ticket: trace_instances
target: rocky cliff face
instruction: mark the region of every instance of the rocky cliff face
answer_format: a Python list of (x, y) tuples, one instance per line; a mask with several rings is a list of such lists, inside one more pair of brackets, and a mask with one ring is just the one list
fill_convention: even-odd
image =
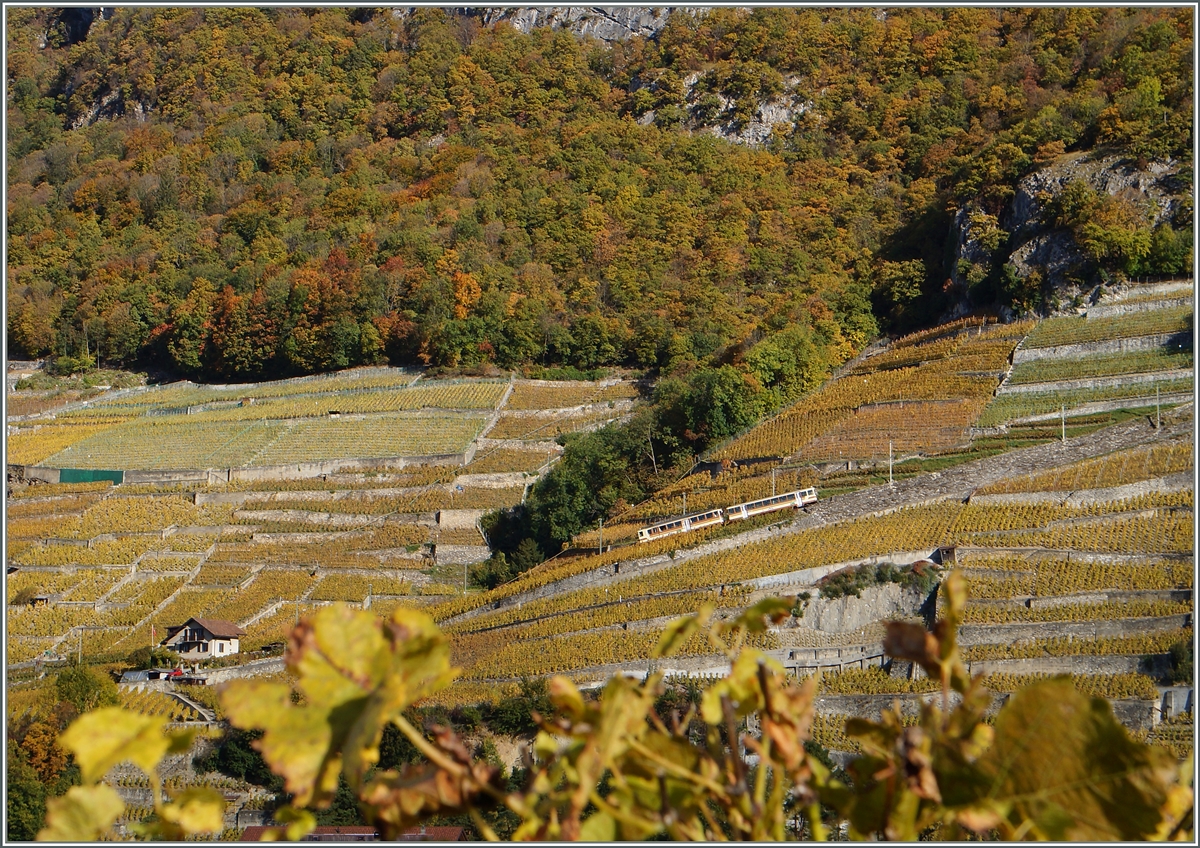
[(1148, 226), (1179, 219), (1191, 188), (1182, 176), (1183, 162), (1151, 162), (1142, 167), (1122, 155), (1092, 151), (1065, 154), (1020, 181), (1012, 201), (998, 217), (989, 216), (970, 203), (956, 214), (952, 236), (956, 239), (956, 261), (951, 277), (964, 287), (973, 281), (964, 277), (999, 259), (1011, 266), (1020, 278), (1038, 272), (1061, 301), (1086, 294), (1095, 284), (1080, 273), (1089, 260), (1068, 230), (1053, 227), (1044, 214), (1044, 200), (1058, 196), (1070, 184), (1079, 180), (1096, 191), (1120, 198), (1148, 211)]
[[(698, 16), (707, 13), (708, 7), (520, 7), (469, 9), (464, 13), (476, 14), (486, 26), (502, 21), (525, 33), (544, 27), (567, 30), (579, 37), (591, 37), (607, 43), (619, 42), (637, 36), (652, 38), (664, 27), (671, 14), (677, 11)], [(684, 82), (687, 126), (694, 131), (708, 133), (739, 144), (760, 145), (766, 142), (778, 124), (790, 129), (796, 119), (812, 105), (794, 96), (792, 91), (798, 79), (785, 80), (785, 91), (773, 99), (758, 104), (749, 120), (734, 121), (727, 118), (732, 101), (719, 94), (710, 95), (716, 102), (705, 102), (705, 94), (697, 89), (700, 74), (691, 74)], [(652, 109), (639, 116), (639, 123), (652, 124), (658, 116)], [(642, 87), (655, 88), (655, 81), (635, 80), (631, 87), (635, 91)]]
[(665, 26), (667, 19), (676, 10), (696, 14), (707, 10), (697, 7), (611, 7), (567, 6), (561, 7), (488, 8), (479, 10), (485, 25), (504, 20), (520, 32), (527, 33), (536, 28), (545, 27), (568, 30), (580, 37), (589, 36), (608, 43), (625, 40), (635, 36), (652, 37)]
[[(799, 77), (784, 78), (784, 93), (769, 100), (758, 103), (751, 118), (745, 121), (725, 119), (732, 111), (733, 101), (721, 94), (704, 92), (699, 85), (701, 74), (696, 72), (683, 79), (684, 97), (687, 113), (685, 123), (688, 128), (697, 132), (705, 132), (732, 142), (749, 145), (762, 145), (769, 139), (776, 125), (788, 131), (800, 115), (812, 107), (812, 103), (795, 93)], [(653, 109), (637, 117), (640, 124), (652, 124), (658, 116)], [(643, 86), (654, 89), (656, 84), (637, 80), (633, 85), (634, 91)]]

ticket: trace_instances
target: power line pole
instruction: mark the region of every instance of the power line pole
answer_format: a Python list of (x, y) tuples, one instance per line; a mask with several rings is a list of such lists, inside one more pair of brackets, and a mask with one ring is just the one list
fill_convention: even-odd
[(599, 520), (599, 551), (601, 554), (604, 552), (603, 541), (603, 519), (602, 516)]
[(1062, 427), (1062, 434), (1061, 438), (1064, 445), (1066, 440), (1065, 433), (1065, 405), (1062, 405), (1060, 410)]
[(1156, 385), (1156, 430), (1161, 430), (1161, 419), (1160, 396), (1160, 387)]
[(893, 442), (889, 439), (889, 487), (894, 489), (893, 470)]
[(772, 467), (771, 472), (771, 495), (773, 498), (776, 494), (776, 473), (777, 467)]

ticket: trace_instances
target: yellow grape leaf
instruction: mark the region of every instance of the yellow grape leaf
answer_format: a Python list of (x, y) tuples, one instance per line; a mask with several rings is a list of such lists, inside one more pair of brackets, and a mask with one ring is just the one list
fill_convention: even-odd
[(1079, 694), (1067, 677), (1036, 682), (1015, 693), (996, 716), (994, 742), (978, 763), (990, 780), (989, 798), (1002, 803), (1012, 802), (1010, 817), (1014, 827), (1031, 820), (1044, 838), (1058, 840), (1145, 840), (1156, 832), (1179, 775), (1168, 752), (1133, 740), (1115, 718), (1107, 701)]
[(183, 835), (197, 833), (220, 833), (224, 827), (224, 800), (221, 794), (213, 789), (205, 787), (192, 787), (180, 793), (173, 802), (164, 806), (160, 815), (163, 820), (178, 825)]
[(729, 675), (706, 690), (701, 699), (700, 714), (705, 722), (714, 726), (722, 724), (724, 720), (721, 699), (721, 695), (729, 695), (737, 717), (742, 718), (753, 712), (762, 709), (764, 702), (759, 682), (759, 665), (763, 664), (769, 670), (781, 675), (785, 673), (779, 662), (754, 649), (743, 649), (734, 662)]
[(727, 623), (727, 627), (743, 626), (751, 633), (760, 633), (766, 630), (766, 619), (777, 624), (789, 616), (796, 602), (796, 598), (792, 596), (785, 597), (766, 597), (746, 609), (732, 620)]
[(582, 824), (579, 835), (580, 841), (587, 842), (611, 842), (617, 840), (617, 824), (615, 819), (608, 813), (602, 811), (591, 814)]
[(390, 621), (382, 622), (370, 613), (339, 604), (322, 609), (296, 627), (290, 638), (287, 663), (305, 697), (303, 705), (294, 705), (286, 684), (257, 681), (236, 681), (227, 685), (221, 699), (230, 722), (240, 728), (266, 731), (256, 744), (273, 771), (281, 775), (298, 805), (328, 806), (336, 790), (339, 772), (343, 770), (352, 787), (357, 789), (365, 772), (378, 761), (378, 748), (384, 725), (413, 702), (447, 686), (459, 672), (449, 666), (449, 643), (426, 613), (398, 608)]
[(585, 705), (581, 692), (569, 678), (560, 675), (556, 675), (550, 679), (548, 686), (550, 699), (558, 711), (573, 719), (578, 719), (584, 715)]
[(47, 800), (46, 825), (37, 835), (37, 841), (63, 842), (96, 841), (114, 824), (125, 808), (124, 802), (113, 788), (104, 784), (92, 786), (77, 786), (70, 788), (64, 796)]
[(76, 719), (59, 738), (59, 744), (73, 753), (80, 768), (83, 782), (89, 784), (99, 780), (111, 768), (119, 763), (129, 761), (148, 773), (155, 768), (173, 742), (163, 733), (164, 719), (139, 714), (117, 707), (108, 707), (88, 712)]
[(686, 643), (689, 638), (708, 622), (715, 609), (712, 604), (704, 604), (697, 614), (689, 615), (678, 618), (668, 624), (651, 654), (651, 658), (669, 657), (675, 653)]
[(307, 810), (299, 809), (289, 806), (285, 806), (278, 809), (274, 816), (275, 820), (286, 826), (267, 828), (262, 834), (259, 841), (270, 842), (285, 840), (293, 842), (300, 841), (317, 827), (317, 822), (314, 814)]

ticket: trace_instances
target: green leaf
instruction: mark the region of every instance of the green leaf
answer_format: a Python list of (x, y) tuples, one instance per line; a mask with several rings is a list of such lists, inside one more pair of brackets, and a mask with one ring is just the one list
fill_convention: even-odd
[(37, 835), (37, 841), (63, 842), (96, 841), (109, 830), (124, 810), (124, 802), (113, 788), (103, 784), (92, 786), (77, 786), (70, 788), (64, 796), (47, 800), (46, 825)]
[(256, 744), (273, 771), (281, 775), (298, 804), (325, 807), (332, 801), (342, 769), (356, 791), (365, 773), (377, 762), (383, 726), (416, 700), (447, 686), (459, 672), (449, 666), (449, 643), (427, 614), (399, 608), (388, 623), (369, 613), (339, 604), (322, 609), (296, 627), (291, 635), (287, 663), (305, 697), (303, 706), (293, 705), (290, 690), (285, 684), (261, 681), (238, 681), (228, 684), (221, 698), (230, 722), (241, 729), (264, 729), (264, 735)]
[(601, 811), (589, 816), (582, 824), (579, 835), (580, 840), (586, 842), (608, 842), (615, 841), (617, 837), (617, 824), (615, 819), (608, 813)]
[(1175, 779), (1173, 764), (1167, 751), (1134, 741), (1112, 714), (1108, 701), (1078, 694), (1067, 677), (1033, 683), (1015, 694), (996, 717), (994, 742), (979, 762), (981, 769), (990, 779), (989, 798), (1012, 805), (1009, 817), (1014, 826), (1031, 819), (1045, 839), (1142, 841), (1155, 832)]
[(165, 722), (161, 718), (146, 716), (117, 707), (107, 707), (81, 715), (59, 738), (59, 744), (74, 754), (85, 784), (93, 783), (103, 777), (109, 769), (121, 762), (130, 762), (148, 773), (154, 770), (173, 742), (163, 732)]

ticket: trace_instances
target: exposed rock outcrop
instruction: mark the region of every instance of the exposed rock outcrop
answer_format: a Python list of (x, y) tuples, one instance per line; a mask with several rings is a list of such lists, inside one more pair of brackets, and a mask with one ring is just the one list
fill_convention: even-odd
[(708, 10), (697, 7), (640, 7), (565, 6), (551, 7), (486, 8), (479, 11), (485, 25), (504, 20), (520, 32), (527, 33), (536, 28), (546, 27), (568, 30), (578, 36), (589, 36), (608, 43), (626, 40), (634, 36), (653, 37), (664, 27), (670, 15), (676, 11), (698, 14)]
[(964, 288), (996, 260), (1008, 263), (1021, 279), (1037, 271), (1060, 301), (1083, 302), (1092, 292), (1098, 280), (1088, 273), (1089, 260), (1068, 229), (1054, 227), (1045, 217), (1044, 202), (1047, 197), (1058, 197), (1071, 182), (1082, 182), (1094, 190), (1129, 202), (1146, 211), (1148, 226), (1177, 221), (1186, 211), (1183, 207), (1191, 188), (1182, 177), (1183, 163), (1172, 161), (1151, 162), (1140, 168), (1134, 160), (1116, 153), (1092, 151), (1064, 154), (1018, 182), (1013, 199), (997, 218), (986, 214), (972, 203), (958, 211), (954, 223), (956, 265), (952, 268), (952, 279)]

